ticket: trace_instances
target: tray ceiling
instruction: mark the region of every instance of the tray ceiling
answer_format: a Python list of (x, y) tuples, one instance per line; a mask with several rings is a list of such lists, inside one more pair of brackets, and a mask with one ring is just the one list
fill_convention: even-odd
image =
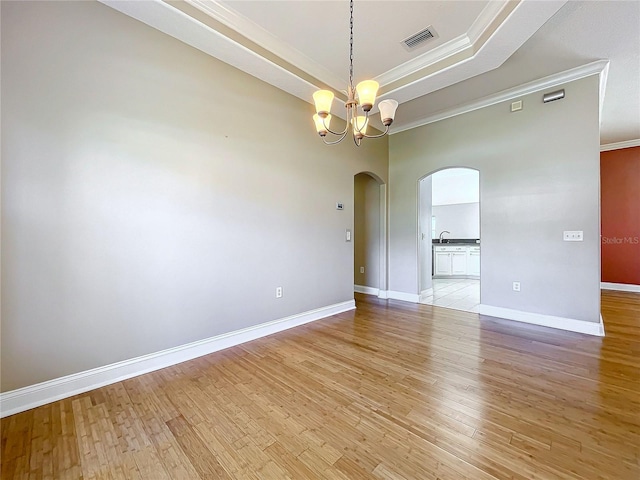
[[(575, 3), (638, 4), (638, 2), (569, 2), (565, 0), (417, 1), (376, 1), (356, 0), (354, 10), (354, 82), (373, 77), (381, 84), (380, 98), (394, 98), (401, 103), (396, 128), (416, 123), (416, 115), (402, 119), (402, 104), (418, 99), (422, 104), (431, 92), (446, 92), (451, 86), (480, 78), (501, 66), (535, 35), (539, 43), (545, 43), (538, 33), (562, 9)], [(333, 89), (337, 99), (343, 101), (348, 79), (349, 51), (349, 5), (348, 1), (218, 1), (210, 0), (121, 2), (116, 0), (101, 0), (107, 5), (139, 20), (310, 103), (313, 92), (319, 88)], [(438, 35), (412, 51), (407, 51), (401, 42), (429, 25)], [(456, 99), (438, 99), (447, 109), (456, 105)], [(540, 71), (539, 59), (530, 59), (532, 72)], [(582, 55), (581, 64), (604, 58)], [(479, 90), (486, 95), (499, 91), (487, 85)], [(548, 32), (561, 43), (563, 36), (554, 29)], [(335, 104), (332, 113), (341, 116), (343, 109)], [(519, 72), (525, 82), (536, 79)], [(639, 40), (637, 31), (625, 33)], [(640, 117), (636, 126), (640, 135)]]

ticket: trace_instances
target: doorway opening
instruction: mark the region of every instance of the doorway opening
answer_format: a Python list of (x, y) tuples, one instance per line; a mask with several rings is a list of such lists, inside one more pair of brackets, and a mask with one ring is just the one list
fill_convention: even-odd
[(480, 190), (479, 171), (471, 168), (448, 168), (431, 173), (419, 180), (419, 226), (419, 265), (420, 303), (473, 312), (478, 312), (480, 301), (480, 268), (481, 250), (480, 217)]
[(376, 295), (386, 299), (387, 282), (386, 255), (386, 185), (374, 174), (367, 172), (363, 172), (354, 176), (354, 233), (353, 237), (354, 249), (354, 292)]

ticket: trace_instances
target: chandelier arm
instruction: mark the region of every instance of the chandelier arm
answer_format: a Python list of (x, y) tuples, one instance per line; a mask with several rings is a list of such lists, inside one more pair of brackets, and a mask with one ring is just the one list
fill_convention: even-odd
[(354, 134), (353, 136), (353, 140), (355, 145), (358, 147), (361, 145), (361, 139), (358, 139)]
[(340, 136), (346, 134), (348, 130), (348, 127), (346, 127), (344, 128), (346, 129), (341, 132), (335, 132), (331, 130), (327, 129), (327, 132), (333, 135)]
[(354, 114), (353, 117), (355, 121), (354, 122), (354, 133), (357, 132), (365, 137), (370, 138), (376, 138), (374, 137), (366, 137), (368, 136), (362, 133), (362, 132), (365, 127), (368, 123), (369, 116), (369, 112), (365, 110), (365, 120), (360, 128), (358, 128), (358, 124), (357, 120), (355, 120), (357, 117), (357, 110), (354, 110)]
[(385, 136), (389, 131), (389, 125), (387, 125), (384, 132), (380, 134), (376, 135), (364, 135), (364, 138), (379, 138)]
[[(326, 131), (334, 135), (339, 136), (344, 136), (348, 130), (349, 126), (349, 122), (347, 119), (347, 124), (342, 132), (335, 132), (330, 129), (326, 124), (325, 122), (325, 118), (322, 118), (323, 127), (324, 127)], [(349, 116), (350, 111), (350, 107), (347, 107), (347, 116)], [(327, 143), (326, 140), (325, 143)]]
[(325, 137), (322, 137), (323, 142), (327, 145), (334, 145), (340, 143), (346, 137), (347, 133), (347, 129), (346, 128), (343, 134), (341, 134), (340, 138), (334, 141), (328, 142)]
[(348, 129), (348, 125), (346, 125), (344, 130), (341, 132), (334, 132), (324, 125), (324, 121), (323, 124), (325, 127), (328, 133), (339, 136), (344, 135), (347, 133)]

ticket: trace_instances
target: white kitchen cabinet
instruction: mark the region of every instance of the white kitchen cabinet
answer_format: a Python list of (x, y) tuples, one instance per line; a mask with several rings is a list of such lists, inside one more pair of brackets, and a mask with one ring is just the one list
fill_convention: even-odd
[(434, 246), (434, 276), (479, 276), (480, 272), (480, 247), (464, 245), (460, 246), (448, 246)]
[(453, 247), (454, 249), (451, 256), (451, 275), (467, 275), (467, 247)]
[(435, 275), (447, 275), (447, 276), (452, 274), (451, 265), (451, 258), (452, 252), (444, 250), (447, 247), (436, 247), (435, 252), (435, 269), (434, 271)]
[(480, 276), (480, 247), (472, 247), (474, 246), (468, 248), (467, 267), (467, 275), (474, 276)]

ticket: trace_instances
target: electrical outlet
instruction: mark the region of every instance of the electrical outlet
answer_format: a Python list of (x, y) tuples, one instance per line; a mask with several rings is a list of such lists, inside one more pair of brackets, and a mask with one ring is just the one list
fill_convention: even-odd
[(365, 267), (361, 266), (363, 267), (360, 267), (360, 273), (363, 274), (365, 273)]
[(276, 298), (282, 298), (283, 296), (283, 288), (281, 287), (276, 287)]
[(566, 241), (583, 241), (583, 231), (564, 231), (563, 234), (563, 240)]
[(521, 290), (520, 283), (521, 282), (513, 282), (513, 291), (519, 292)]

